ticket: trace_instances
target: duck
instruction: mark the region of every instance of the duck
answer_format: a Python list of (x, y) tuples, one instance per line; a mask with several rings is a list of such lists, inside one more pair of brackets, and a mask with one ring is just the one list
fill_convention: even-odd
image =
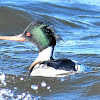
[(42, 21), (38, 21), (40, 20), (33, 22), (28, 25), (22, 34), (17, 35), (13, 36), (0, 36), (0, 39), (3, 40), (20, 41), (27, 41), (32, 43), (36, 45), (39, 51), (38, 57), (36, 59), (31, 65), (29, 68), (29, 75), (32, 76), (36, 76), (53, 77), (64, 77), (64, 76), (76, 73), (87, 72), (91, 71), (90, 67), (84, 66), (80, 64), (76, 61), (72, 60), (68, 58), (66, 58), (54, 59), (54, 49), (56, 45), (57, 40), (56, 35), (53, 28), (52, 28), (46, 23)]

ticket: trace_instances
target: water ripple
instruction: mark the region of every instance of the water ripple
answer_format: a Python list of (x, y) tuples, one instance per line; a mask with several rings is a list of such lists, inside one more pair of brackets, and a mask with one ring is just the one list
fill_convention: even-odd
[(0, 99), (4, 100), (7, 99), (17, 100), (21, 99), (25, 100), (29, 99), (40, 100), (40, 99), (44, 100), (49, 99), (66, 100), (66, 98), (71, 99), (94, 99), (94, 98), (98, 100), (100, 98), (99, 93), (100, 95), (100, 84), (99, 86), (100, 80), (99, 82), (100, 74), (100, 60), (99, 62), (100, 54), (100, 34), (99, 30), (100, 22), (100, 5), (98, 0), (62, 0), (26, 0), (21, 1), (17, 0), (1, 0), (0, 5), (0, 35), (14, 35), (22, 33), (26, 27), (29, 23), (38, 19), (46, 20), (50, 22), (54, 25), (56, 32), (57, 35), (62, 38), (60, 41), (57, 41), (57, 45), (55, 49), (55, 57), (58, 58), (63, 58), (63, 57), (72, 59), (77, 61), (84, 65), (92, 68), (94, 72), (88, 73), (83, 73), (70, 75), (61, 79), (57, 78), (34, 77), (31, 77), (27, 75), (28, 71), (28, 69), (31, 64), (36, 58), (38, 54), (38, 50), (35, 46), (30, 43), (26, 42), (4, 41), (0, 40), (0, 95)]

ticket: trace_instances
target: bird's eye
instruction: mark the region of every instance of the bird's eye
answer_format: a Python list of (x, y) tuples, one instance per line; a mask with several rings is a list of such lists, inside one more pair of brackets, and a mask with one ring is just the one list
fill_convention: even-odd
[(26, 36), (29, 37), (31, 36), (31, 33), (30, 32), (26, 32)]

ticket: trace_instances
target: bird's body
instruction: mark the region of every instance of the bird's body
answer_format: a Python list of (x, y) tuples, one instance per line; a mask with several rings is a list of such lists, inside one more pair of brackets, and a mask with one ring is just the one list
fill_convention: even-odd
[(61, 77), (65, 76), (69, 74), (76, 73), (77, 71), (75, 68), (76, 64), (69, 59), (57, 59), (59, 60), (54, 60), (44, 61), (40, 63), (39, 63), (36, 65), (34, 67), (30, 72), (30, 75), (33, 76), (38, 76), (53, 77)]
[(48, 25), (43, 22), (39, 21), (37, 21), (34, 23), (29, 24), (27, 28), (24, 30), (23, 34), (22, 34), (15, 36), (0, 36), (0, 39), (12, 40), (23, 41), (27, 40), (28, 41), (33, 43), (37, 46), (39, 50), (39, 54), (35, 61), (32, 64), (29, 69), (29, 74), (32, 76), (37, 76), (58, 77), (67, 76), (65, 75), (76, 73), (78, 72), (91, 71), (90, 69), (84, 66), (83, 66), (77, 62), (66, 58), (55, 60), (53, 58), (53, 54), (54, 48), (56, 44), (56, 39), (53, 29), (51, 29)]

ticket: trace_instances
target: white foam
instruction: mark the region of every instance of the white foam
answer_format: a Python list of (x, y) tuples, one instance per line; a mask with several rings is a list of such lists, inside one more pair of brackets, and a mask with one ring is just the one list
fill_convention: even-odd
[(0, 72), (0, 80), (2, 84), (2, 85), (6, 86), (7, 84), (5, 81), (6, 75), (4, 73)]
[(31, 88), (34, 90), (38, 90), (38, 86), (36, 85), (31, 85)]
[(42, 87), (46, 87), (47, 83), (46, 85), (46, 82), (43, 81), (41, 84)]

